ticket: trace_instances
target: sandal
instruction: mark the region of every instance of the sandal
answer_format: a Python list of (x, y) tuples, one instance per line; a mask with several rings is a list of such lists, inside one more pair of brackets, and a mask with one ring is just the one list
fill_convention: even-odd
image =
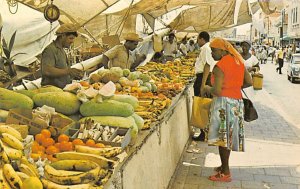
[(218, 173), (215, 175), (209, 176), (209, 180), (213, 181), (226, 182), (230, 182), (232, 181), (231, 176), (231, 174), (226, 175), (222, 173), (218, 172), (220, 173)]
[(218, 166), (220, 167), (215, 167), (213, 170), (216, 172), (221, 172), (222, 170), (222, 166)]

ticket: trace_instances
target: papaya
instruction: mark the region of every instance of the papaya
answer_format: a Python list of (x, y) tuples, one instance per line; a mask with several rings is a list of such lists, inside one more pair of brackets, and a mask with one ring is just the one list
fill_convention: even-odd
[(135, 122), (134, 118), (130, 116), (130, 117), (109, 116), (108, 116), (93, 116), (89, 117), (86, 117), (79, 120), (80, 123), (82, 123), (87, 119), (91, 119), (95, 121), (96, 122), (101, 123), (101, 125), (105, 125), (117, 127), (124, 128), (130, 128), (131, 130), (131, 136), (134, 140), (137, 137), (138, 133), (138, 127)]
[(139, 131), (143, 128), (144, 124), (144, 119), (140, 116), (135, 113), (133, 114), (132, 115), (132, 116), (134, 119)]
[(55, 111), (67, 115), (71, 115), (76, 113), (79, 109), (81, 104), (80, 102), (75, 95), (69, 92), (48, 92), (44, 93), (41, 93), (34, 95), (33, 100), (36, 105), (40, 107), (44, 105), (46, 105), (55, 108)]
[(2, 88), (0, 88), (0, 109), (7, 110), (14, 109), (12, 108), (17, 108), (32, 109), (34, 104), (32, 100), (32, 99), (27, 96), (26, 95), (17, 93), (14, 91)]
[(80, 107), (80, 113), (84, 116), (117, 116), (126, 117), (130, 116), (134, 113), (134, 109), (133, 106), (127, 103), (120, 102), (113, 100), (106, 100), (102, 102), (99, 103), (94, 100), (92, 100), (82, 104)]
[(127, 103), (133, 106), (134, 110), (135, 109), (139, 106), (139, 102), (137, 98), (133, 96), (129, 95), (115, 95), (109, 99), (111, 100), (115, 100), (115, 101)]
[(63, 90), (57, 87), (49, 85), (50, 86), (44, 86), (40, 88), (31, 90), (19, 90), (15, 91), (15, 92), (23, 94), (31, 98), (32, 99), (34, 95), (39, 94), (37, 93), (53, 92), (63, 92)]

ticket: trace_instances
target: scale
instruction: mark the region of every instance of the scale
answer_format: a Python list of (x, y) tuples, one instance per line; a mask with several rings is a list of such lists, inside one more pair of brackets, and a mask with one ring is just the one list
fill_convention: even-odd
[(57, 6), (53, 4), (53, 0), (51, 0), (51, 4), (47, 5), (44, 10), (44, 15), (45, 19), (51, 23), (58, 20), (60, 15), (60, 11), (58, 7)]

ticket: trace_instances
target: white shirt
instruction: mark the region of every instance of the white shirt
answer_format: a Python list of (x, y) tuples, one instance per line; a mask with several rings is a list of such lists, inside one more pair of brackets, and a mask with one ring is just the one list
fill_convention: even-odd
[(187, 46), (185, 44), (181, 43), (179, 49), (180, 47), (181, 51), (185, 54), (183, 55), (187, 55)]
[(195, 67), (195, 73), (203, 73), (204, 69), (204, 67), (206, 63), (210, 65), (210, 71), (211, 73), (214, 67), (217, 62), (213, 59), (211, 52), (210, 44), (208, 41), (207, 43), (203, 45), (200, 49), (200, 51), (199, 55), (196, 60)]
[(174, 39), (172, 44), (168, 41), (164, 41), (163, 43), (163, 47), (164, 55), (167, 56), (173, 56), (174, 58), (175, 54), (173, 52), (175, 49), (177, 52), (177, 45), (175, 40)]
[(249, 59), (245, 60), (245, 66), (247, 69), (252, 67), (258, 64), (259, 62), (259, 60), (255, 57), (257, 56), (251, 55), (251, 57)]
[(195, 46), (193, 45), (187, 44), (187, 51), (189, 52), (193, 52), (195, 50)]

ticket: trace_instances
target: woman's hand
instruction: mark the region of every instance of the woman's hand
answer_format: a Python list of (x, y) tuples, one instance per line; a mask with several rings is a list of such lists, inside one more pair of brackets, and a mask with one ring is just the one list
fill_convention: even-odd
[(213, 88), (208, 85), (206, 85), (202, 88), (201, 93), (201, 97), (210, 96), (211, 96), (211, 88)]

